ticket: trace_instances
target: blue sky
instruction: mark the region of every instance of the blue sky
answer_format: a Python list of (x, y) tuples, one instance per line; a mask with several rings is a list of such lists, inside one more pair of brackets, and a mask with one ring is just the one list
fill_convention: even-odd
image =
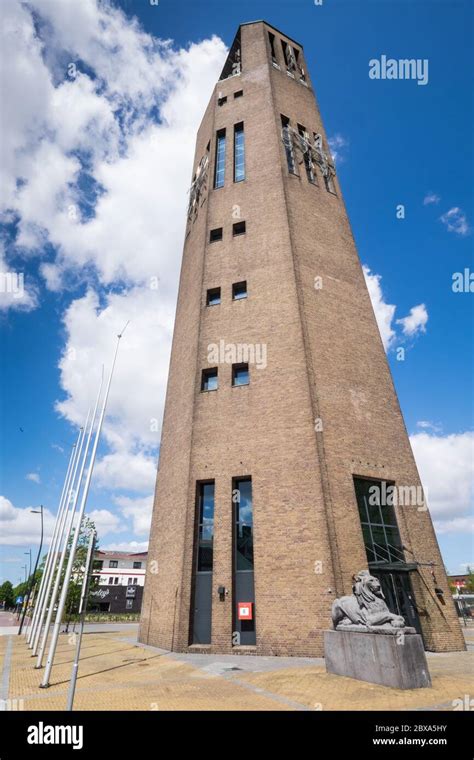
[[(452, 275), (472, 265), (472, 175), (473, 159), (471, 38), (473, 7), (469, 0), (338, 2), (209, 2), (122, 0), (103, 10), (92, 0), (80, 4), (33, 0), (27, 8), (8, 0), (2, 88), (9, 108), (2, 120), (2, 161), (8, 181), (1, 200), (3, 271), (24, 272), (26, 294), (18, 300), (1, 293), (2, 369), (2, 449), (0, 529), (0, 579), (19, 580), (25, 550), (36, 545), (37, 517), (26, 511), (41, 502), (54, 513), (76, 426), (94, 395), (101, 363), (110, 364), (115, 334), (129, 318), (131, 322), (117, 368), (117, 378), (87, 511), (96, 515), (102, 547), (145, 548), (161, 418), (195, 132), (228, 48), (240, 22), (263, 18), (304, 45), (307, 63), (336, 158), (338, 173), (361, 260), (369, 270), (369, 287), (386, 341), (391, 368), (448, 569), (458, 572), (472, 559), (472, 309), (473, 293), (453, 293)], [(429, 82), (425, 87), (411, 81), (371, 80), (368, 60), (381, 57), (428, 59)], [(423, 303), (425, 321), (397, 323)], [(72, 205), (78, 218), (68, 226), (65, 221)], [(405, 219), (395, 217), (398, 204), (405, 206)], [(399, 346), (405, 347), (405, 361), (396, 361)], [(71, 61), (78, 69), (74, 79), (67, 72)]]

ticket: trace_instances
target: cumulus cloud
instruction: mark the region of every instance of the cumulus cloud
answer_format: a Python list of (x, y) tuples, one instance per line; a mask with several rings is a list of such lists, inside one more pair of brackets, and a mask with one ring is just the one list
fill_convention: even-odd
[(433, 431), (434, 432), (441, 432), (442, 430), (442, 425), (439, 423), (434, 423), (430, 421), (425, 420), (421, 420), (416, 423), (419, 428)]
[(126, 517), (132, 519), (133, 523), (133, 532), (137, 535), (149, 535), (152, 512), (153, 500), (153, 495), (141, 498), (132, 498), (125, 496), (119, 496), (114, 498), (114, 502), (118, 505), (122, 514)]
[(425, 196), (423, 200), (423, 205), (425, 205), (438, 204), (441, 199), (440, 196), (433, 192), (428, 192)]
[(396, 308), (396, 306), (385, 302), (381, 286), (381, 276), (372, 272), (368, 266), (364, 265), (363, 270), (367, 287), (369, 292), (377, 323), (384, 347), (386, 351), (391, 347), (396, 335), (392, 325)]
[(132, 541), (134, 540), (126, 542), (109, 542), (105, 545), (100, 547), (101, 550), (108, 551), (122, 551), (131, 553), (135, 553), (146, 552), (148, 549), (148, 541)]
[(328, 142), (331, 153), (334, 163), (342, 163), (345, 159), (345, 152), (349, 144), (347, 139), (337, 132), (334, 136), (328, 138)]
[(427, 491), (429, 508), (438, 532), (464, 532), (472, 523), (472, 506), (474, 494), (474, 432), (467, 432), (443, 436), (422, 432), (411, 435), (410, 439), (422, 482)]
[(111, 533), (121, 532), (125, 530), (125, 526), (121, 522), (119, 516), (106, 509), (96, 509), (89, 512), (87, 516), (94, 522), (99, 539), (101, 535)]
[(40, 485), (41, 481), (39, 474), (35, 472), (31, 472), (26, 475), (26, 480), (28, 480), (36, 483)]
[(447, 230), (461, 236), (467, 236), (470, 232), (470, 228), (465, 213), (458, 207), (453, 207), (446, 212), (440, 217), (440, 221), (446, 226)]
[[(32, 507), (22, 508), (15, 507), (9, 499), (0, 495), (0, 544), (7, 545), (37, 545), (40, 541), (40, 516), (31, 512)], [(51, 538), (54, 526), (55, 517), (49, 510), (44, 509), (43, 513), (44, 525), (44, 540), (47, 547)]]
[(409, 314), (405, 317), (394, 321), (396, 305), (386, 303), (381, 284), (382, 275), (372, 273), (368, 266), (363, 265), (363, 272), (379, 330), (385, 350), (389, 351), (393, 346), (396, 339), (400, 340), (403, 337), (396, 332), (395, 324), (402, 324), (402, 334), (407, 337), (414, 337), (418, 334), (426, 331), (426, 324), (428, 320), (428, 314), (424, 304), (412, 307)]
[(419, 304), (419, 305), (412, 307), (409, 313), (406, 317), (397, 320), (397, 324), (403, 325), (402, 326), (403, 333), (407, 336), (411, 337), (419, 333), (426, 332), (426, 324), (428, 320), (428, 315), (425, 304)]

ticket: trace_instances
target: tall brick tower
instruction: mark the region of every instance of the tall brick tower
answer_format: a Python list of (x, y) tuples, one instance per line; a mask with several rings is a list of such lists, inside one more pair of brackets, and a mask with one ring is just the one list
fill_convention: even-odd
[(139, 637), (142, 642), (177, 651), (252, 652), (269, 655), (322, 655), (322, 631), (331, 627), (330, 610), (335, 597), (351, 592), (353, 574), (367, 567), (380, 578), (390, 608), (421, 630), (426, 648), (440, 652), (465, 648), (429, 513), (420, 495), (420, 482), (342, 198), (301, 45), (263, 21), (241, 24), (198, 131), (168, 384), (147, 573)]

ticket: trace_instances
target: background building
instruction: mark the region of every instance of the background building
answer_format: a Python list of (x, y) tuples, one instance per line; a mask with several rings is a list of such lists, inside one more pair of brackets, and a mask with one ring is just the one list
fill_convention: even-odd
[(119, 613), (124, 612), (140, 612), (144, 587), (147, 558), (147, 552), (133, 553), (114, 551), (106, 551), (98, 550), (95, 555), (94, 575), (99, 577), (98, 584), (100, 588), (90, 591), (91, 608), (103, 612)]
[(149, 552), (158, 570), (147, 577), (139, 636), (141, 641), (169, 649), (289, 655), (322, 655), (322, 631), (331, 627), (331, 608), (334, 598), (351, 592), (353, 574), (367, 566), (380, 578), (390, 607), (422, 633), (426, 648), (437, 651), (465, 648), (434, 532), (363, 275), (301, 45), (262, 21), (241, 25), (198, 131), (167, 393)]

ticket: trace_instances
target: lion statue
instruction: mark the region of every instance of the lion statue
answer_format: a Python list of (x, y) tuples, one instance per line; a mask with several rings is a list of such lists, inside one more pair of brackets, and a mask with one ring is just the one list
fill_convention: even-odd
[(405, 627), (405, 619), (401, 616), (390, 612), (386, 603), (379, 580), (370, 574), (366, 569), (353, 576), (353, 596), (344, 596), (335, 600), (332, 607), (332, 619), (334, 628), (339, 630), (349, 627), (353, 631), (355, 626), (360, 626), (361, 630), (384, 629), (400, 629)]

